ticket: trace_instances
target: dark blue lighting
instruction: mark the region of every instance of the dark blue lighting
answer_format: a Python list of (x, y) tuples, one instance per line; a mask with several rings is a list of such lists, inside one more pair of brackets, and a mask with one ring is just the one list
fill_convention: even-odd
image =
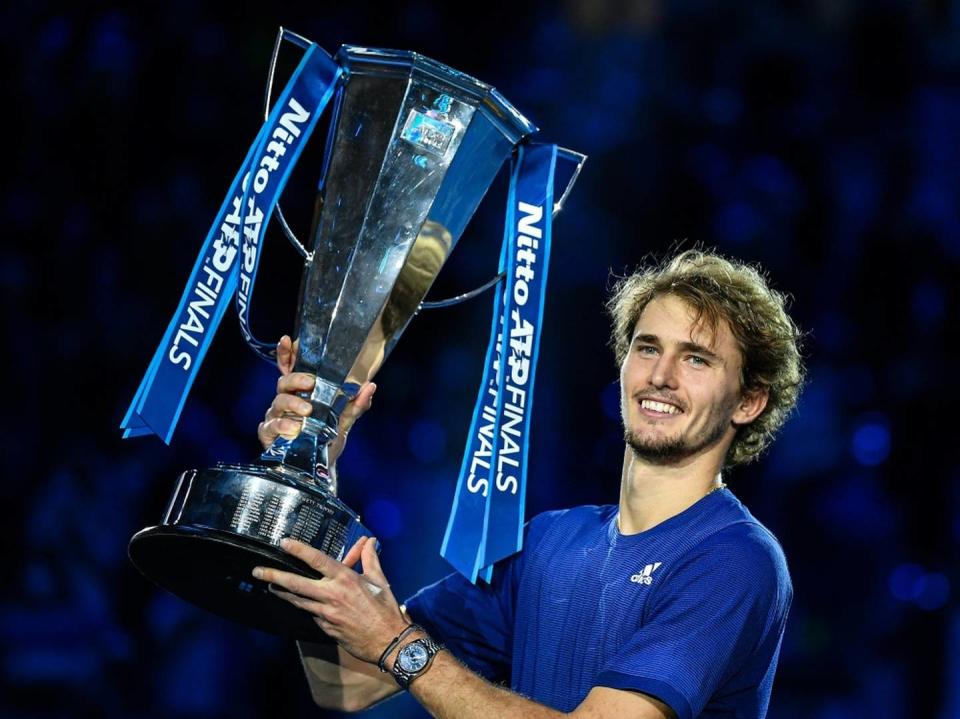
[(244, 391), (236, 393), (234, 400), (234, 409), (237, 419), (246, 422), (258, 423), (263, 417), (275, 393), (278, 376), (277, 370), (268, 366), (263, 362), (256, 362), (250, 366), (249, 370), (245, 373)]
[(158, 638), (163, 639), (170, 637), (176, 629), (182, 625), (191, 611), (190, 605), (178, 598), (165, 592), (156, 592), (153, 596), (147, 609), (147, 618), (149, 627)]
[(834, 465), (846, 451), (846, 442), (843, 431), (838, 420), (840, 399), (843, 395), (843, 378), (839, 373), (824, 366), (811, 367), (809, 384), (801, 395), (795, 417), (784, 426), (782, 439), (772, 446), (768, 472), (772, 479), (781, 481), (828, 469)]
[(931, 226), (936, 227), (950, 224), (951, 220), (955, 218), (955, 209), (952, 197), (939, 178), (931, 177), (925, 181), (918, 183), (913, 200), (914, 204), (913, 208), (920, 220)]
[(697, 146), (691, 149), (688, 154), (689, 171), (697, 176), (700, 180), (708, 185), (714, 193), (719, 194), (727, 189), (727, 183), (733, 170), (730, 158), (726, 149), (716, 144), (709, 143)]
[(895, 598), (905, 602), (917, 599), (922, 591), (925, 573), (922, 567), (913, 563), (905, 563), (895, 568), (891, 573), (888, 580), (889, 589)]
[(40, 210), (43, 206), (37, 195), (22, 188), (14, 188), (3, 202), (3, 210), (16, 228), (27, 228), (31, 223), (35, 222)]
[(71, 23), (67, 18), (60, 16), (53, 18), (38, 34), (34, 40), (37, 49), (40, 53), (48, 55), (55, 55), (65, 48), (70, 39), (71, 33)]
[(864, 472), (862, 476), (856, 474), (838, 480), (830, 485), (822, 506), (826, 516), (832, 520), (835, 531), (842, 532), (848, 536), (861, 540), (881, 541), (893, 535), (897, 524), (897, 514), (895, 508), (884, 494), (876, 478)]
[(182, 715), (194, 716), (215, 715), (222, 700), (224, 673), (227, 669), (222, 645), (214, 637), (205, 633), (193, 636), (181, 645), (177, 654), (171, 658), (170, 664), (163, 675), (159, 676), (158, 694), (170, 711)]
[(950, 581), (942, 572), (927, 572), (917, 564), (908, 563), (896, 567), (890, 575), (888, 583), (891, 592), (895, 598), (901, 601), (914, 603), (920, 608), (927, 611), (934, 611), (945, 606), (950, 594)]
[(198, 24), (194, 27), (193, 38), (193, 46), (194, 50), (199, 56), (206, 57), (221, 57), (226, 45), (226, 41), (223, 29), (219, 24), (212, 23)]
[(796, 179), (780, 158), (769, 155), (760, 155), (753, 158), (747, 163), (743, 173), (746, 184), (762, 195), (774, 198), (778, 210), (791, 210), (795, 209), (799, 199), (800, 189)]
[(421, 462), (425, 464), (435, 463), (443, 458), (446, 448), (447, 433), (442, 425), (431, 419), (425, 419), (414, 423), (410, 428), (408, 435), (408, 444), (413, 455)]
[(363, 519), (366, 525), (376, 534), (378, 539), (385, 540), (397, 536), (403, 528), (403, 519), (402, 514), (396, 503), (389, 499), (383, 498), (378, 498), (371, 501), (365, 508)]
[(715, 220), (715, 230), (719, 238), (734, 245), (740, 245), (750, 242), (760, 229), (761, 222), (754, 208), (748, 202), (733, 202), (722, 207)]
[(5, 679), (21, 682), (25, 684), (60, 681), (71, 684), (77, 684), (87, 680), (99, 670), (101, 665), (95, 648), (52, 647), (20, 647), (6, 653), (4, 660), (3, 669)]
[(827, 310), (817, 318), (813, 328), (813, 333), (819, 347), (834, 352), (840, 352), (849, 344), (851, 337), (850, 328), (845, 316), (840, 312), (833, 310)]
[(946, 294), (942, 285), (932, 281), (926, 281), (917, 285), (914, 289), (912, 297), (912, 309), (914, 317), (918, 324), (926, 328), (930, 328), (938, 324), (944, 315), (946, 303)]
[(126, 17), (118, 13), (111, 13), (101, 19), (94, 30), (92, 46), (90, 50), (92, 64), (97, 68), (121, 74), (125, 74), (133, 70), (134, 46), (129, 36), (129, 23)]
[(921, 586), (916, 601), (917, 605), (922, 609), (929, 611), (933, 611), (939, 609), (945, 605), (949, 597), (950, 591), (950, 584), (948, 579), (943, 573), (929, 573), (924, 576), (921, 582)]
[(889, 426), (884, 418), (873, 418), (864, 422), (854, 430), (851, 443), (853, 455), (858, 463), (865, 466), (875, 466), (884, 462), (890, 454), (891, 440)]
[(736, 122), (742, 114), (742, 101), (739, 95), (735, 90), (725, 87), (716, 87), (706, 92), (703, 101), (704, 111), (711, 121), (719, 125), (728, 125)]
[(601, 395), (601, 401), (604, 413), (609, 418), (619, 423), (622, 419), (621, 414), (621, 394), (619, 382), (613, 382), (605, 387)]
[(38, 561), (34, 561), (27, 565), (24, 575), (24, 584), (29, 595), (35, 598), (48, 596), (51, 595), (55, 587), (55, 582), (53, 574), (45, 563)]

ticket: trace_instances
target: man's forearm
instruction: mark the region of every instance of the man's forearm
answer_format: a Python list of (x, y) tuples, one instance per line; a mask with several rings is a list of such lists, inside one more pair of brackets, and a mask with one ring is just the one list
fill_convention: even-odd
[(434, 658), (433, 663), (421, 676), (414, 678), (409, 687), (410, 693), (435, 717), (439, 719), (545, 719), (567, 716), (579, 717), (583, 719), (608, 719), (629, 716), (635, 719), (665, 719), (675, 716), (670, 707), (657, 699), (638, 692), (595, 686), (580, 705), (568, 714), (545, 706), (499, 686), (489, 683), (462, 664), (447, 651), (440, 651)]
[[(409, 692), (434, 716), (443, 719), (488, 719), (494, 712), (498, 719), (517, 717), (536, 719), (559, 717), (563, 714), (488, 682), (467, 668), (446, 651), (441, 651), (427, 672), (410, 684)], [(354, 712), (365, 709), (401, 691), (391, 674), (382, 674), (375, 665), (356, 660), (339, 647), (299, 642), (301, 658), (314, 702), (320, 707), (339, 711)]]
[(409, 692), (437, 719), (488, 719), (492, 716), (502, 719), (521, 717), (525, 719), (544, 719), (565, 716), (564, 714), (525, 698), (502, 687), (491, 684), (464, 666), (446, 651), (438, 654), (429, 670), (410, 684)]
[(409, 688), (410, 693), (437, 719), (488, 719), (492, 716), (502, 719), (521, 717), (525, 719), (543, 719), (566, 716), (560, 712), (532, 701), (504, 688), (490, 683), (467, 668), (447, 651), (441, 651), (435, 657), (431, 666), (423, 675), (414, 679)]
[(313, 700), (319, 707), (349, 712), (362, 710), (398, 692), (399, 688), (391, 676), (383, 674), (373, 665), (357, 660), (336, 645), (298, 642), (301, 659)]

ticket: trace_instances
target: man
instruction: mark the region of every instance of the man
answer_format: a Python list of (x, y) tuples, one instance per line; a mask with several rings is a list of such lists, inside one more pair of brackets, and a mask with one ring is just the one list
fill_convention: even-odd
[[(711, 254), (689, 251), (621, 281), (609, 303), (614, 325), (612, 343), (619, 366), (625, 446), (618, 505), (580, 507), (539, 515), (527, 524), (523, 551), (497, 565), (491, 586), (475, 586), (453, 574), (398, 605), (381, 570), (372, 540), (361, 540), (340, 563), (299, 542), (285, 542), (285, 549), (325, 575), (320, 581), (259, 567), (255, 575), (273, 584), (277, 595), (313, 614), (319, 626), (339, 643), (336, 659), (305, 649), (302, 657), (316, 702), (325, 707), (357, 711), (395, 693), (402, 683), (436, 717), (555, 717), (566, 713), (584, 717), (764, 717), (793, 590), (783, 554), (775, 538), (740, 503), (721, 480), (723, 468), (753, 460), (766, 447), (795, 404), (803, 381), (798, 329), (786, 314), (783, 296), (770, 289), (756, 269)], [(289, 393), (312, 387), (312, 377), (290, 373), (292, 350), (287, 338), (281, 344), (281, 377), (276, 398), (259, 430), (264, 445), (280, 434), (292, 435), (309, 406)], [(335, 453), (340, 453), (349, 426), (369, 405), (374, 387), (364, 387), (346, 419)], [(364, 574), (350, 570), (360, 560)], [(509, 681), (510, 690), (492, 682)]]

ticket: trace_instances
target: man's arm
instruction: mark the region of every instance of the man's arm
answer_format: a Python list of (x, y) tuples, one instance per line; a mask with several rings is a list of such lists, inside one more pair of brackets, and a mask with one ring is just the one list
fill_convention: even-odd
[[(268, 568), (256, 568), (255, 577), (273, 584), (271, 591), (292, 604), (313, 614), (318, 625), (340, 644), (339, 650), (354, 660), (332, 672), (329, 661), (319, 665), (304, 665), (318, 667), (317, 686), (326, 702), (339, 690), (345, 702), (337, 707), (356, 711), (392, 694), (385, 685), (374, 685), (377, 660), (385, 648), (408, 624), (391, 592), (379, 564), (374, 541), (359, 543), (364, 571), (361, 575), (308, 545), (292, 540), (285, 540), (281, 547), (324, 575), (323, 579), (315, 580), (296, 574)], [(499, 719), (560, 717), (564, 714), (485, 681), (455, 659), (449, 652), (440, 651), (427, 671), (410, 684), (411, 694), (434, 716), (446, 719), (488, 719), (492, 714)], [(569, 715), (594, 719), (611, 719), (628, 716), (644, 719), (667, 719), (673, 715), (668, 707), (652, 697), (636, 692), (595, 686), (584, 701)], [(396, 650), (386, 659), (386, 666), (391, 669), (397, 654)], [(406, 638), (410, 642), (426, 634), (414, 632)], [(393, 683), (392, 675), (381, 674)]]
[(360, 711), (399, 692), (400, 688), (390, 675), (381, 673), (375, 665), (360, 661), (335, 644), (321, 644), (298, 642), (301, 659), (313, 700), (319, 707), (348, 712)]
[[(435, 717), (489, 717), (492, 712), (505, 719), (514, 716), (532, 718), (570, 716), (531, 701), (486, 681), (468, 669), (446, 652), (440, 652), (428, 672), (411, 684), (410, 693)], [(300, 642), (299, 646), (303, 665), (314, 702), (322, 708), (348, 712), (361, 711), (399, 692), (400, 688), (390, 674), (381, 673), (375, 665), (358, 660), (338, 646)], [(669, 707), (648, 695), (596, 686), (571, 716), (593, 718), (630, 716), (639, 719), (663, 719), (674, 716)]]
[[(426, 672), (411, 683), (409, 691), (433, 716), (442, 719), (487, 719), (492, 716), (502, 719), (550, 719), (569, 716), (587, 719), (618, 719), (625, 717), (640, 719), (668, 719), (675, 716), (669, 707), (656, 699), (645, 694), (603, 687), (594, 687), (583, 702), (571, 714), (557, 711), (496, 685), (491, 684), (465, 667), (446, 651), (440, 651)], [(392, 659), (387, 665), (392, 667)]]

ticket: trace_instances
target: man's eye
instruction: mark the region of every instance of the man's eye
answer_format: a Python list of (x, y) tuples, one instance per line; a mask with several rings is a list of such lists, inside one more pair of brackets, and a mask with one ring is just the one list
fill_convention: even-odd
[(650, 355), (656, 353), (656, 348), (652, 346), (648, 345), (637, 345), (637, 351), (642, 354)]
[(709, 366), (709, 363), (702, 357), (696, 355), (692, 355), (688, 358), (692, 365), (699, 366)]

